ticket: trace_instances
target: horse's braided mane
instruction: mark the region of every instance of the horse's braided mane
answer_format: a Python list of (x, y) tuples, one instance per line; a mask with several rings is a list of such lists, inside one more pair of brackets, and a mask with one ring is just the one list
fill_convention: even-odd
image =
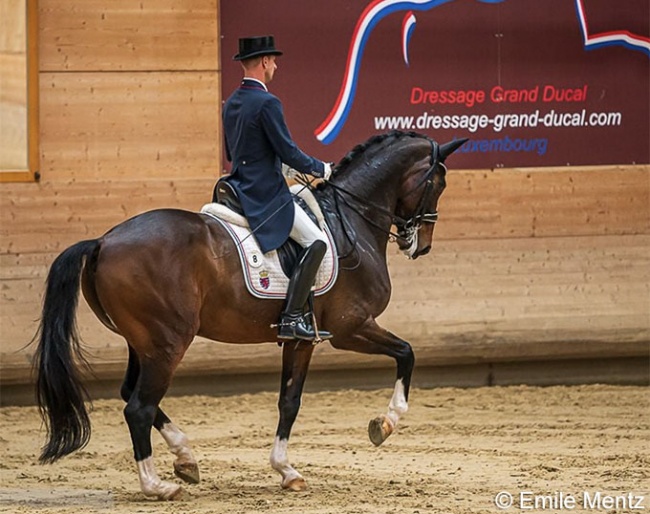
[(336, 166), (336, 173), (341, 172), (359, 155), (365, 152), (369, 148), (390, 138), (400, 139), (405, 136), (429, 139), (427, 136), (413, 131), (406, 131), (394, 130), (389, 132), (372, 136), (366, 141), (357, 145), (342, 158)]

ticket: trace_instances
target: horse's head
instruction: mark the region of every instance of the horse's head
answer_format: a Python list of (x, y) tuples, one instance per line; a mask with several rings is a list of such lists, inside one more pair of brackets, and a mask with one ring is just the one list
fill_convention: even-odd
[(467, 139), (455, 140), (440, 146), (435, 142), (429, 139), (422, 139), (430, 146), (430, 150), (425, 157), (418, 160), (402, 177), (398, 197), (395, 222), (399, 236), (397, 242), (399, 247), (409, 258), (414, 259), (429, 252), (431, 248), (434, 227), (438, 217), (437, 208), (439, 199), (445, 189), (446, 183), (445, 177), (446, 173), (445, 159), (462, 145)]
[[(445, 160), (467, 140), (461, 139), (440, 145), (426, 136), (413, 132), (392, 131), (387, 133), (376, 135), (351, 150), (337, 165), (332, 179), (319, 187), (332, 191), (331, 206), (335, 209), (348, 243), (355, 247), (359, 238), (348, 222), (344, 222), (343, 206), (362, 218), (370, 229), (386, 236), (394, 236), (400, 248), (409, 258), (414, 259), (429, 252), (432, 242), (434, 225), (437, 219), (437, 209), (438, 201), (445, 187)], [(397, 235), (390, 231), (391, 225), (397, 226)]]

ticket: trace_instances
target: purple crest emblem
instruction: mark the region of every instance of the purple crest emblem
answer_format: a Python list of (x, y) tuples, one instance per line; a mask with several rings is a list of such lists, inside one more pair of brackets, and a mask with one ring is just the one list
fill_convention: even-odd
[(267, 271), (264, 270), (259, 273), (259, 283), (261, 287), (265, 290), (269, 288), (270, 284), (270, 279)]

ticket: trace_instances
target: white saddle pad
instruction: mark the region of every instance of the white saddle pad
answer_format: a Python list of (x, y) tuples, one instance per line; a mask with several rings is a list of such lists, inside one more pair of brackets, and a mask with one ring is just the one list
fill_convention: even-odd
[[(276, 299), (285, 297), (289, 281), (281, 267), (277, 251), (273, 251), (263, 254), (245, 218), (220, 204), (211, 203), (203, 206), (200, 212), (211, 216), (221, 223), (233, 239), (238, 250), (247, 289), (254, 297), (267, 299), (271, 298)], [(311, 196), (311, 200), (306, 200), (311, 209), (315, 211), (322, 228), (327, 237), (327, 250), (317, 274), (314, 291), (315, 295), (322, 295), (329, 291), (335, 283), (338, 273), (338, 262), (333, 237), (323, 219), (320, 209), (311, 192), (304, 190), (299, 195), (304, 198), (305, 192)]]

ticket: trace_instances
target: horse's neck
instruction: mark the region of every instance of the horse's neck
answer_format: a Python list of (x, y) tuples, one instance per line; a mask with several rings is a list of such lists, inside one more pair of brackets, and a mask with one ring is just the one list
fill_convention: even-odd
[(338, 172), (332, 180), (333, 185), (350, 193), (338, 192), (333, 188), (326, 188), (323, 192), (335, 209), (343, 209), (338, 214), (348, 217), (353, 212), (362, 217), (364, 223), (354, 229), (363, 233), (363, 239), (374, 246), (377, 251), (385, 252), (392, 223), (392, 215), (396, 210), (401, 181), (413, 166), (429, 149), (425, 139), (401, 136), (405, 139), (388, 137), (374, 146), (370, 146), (351, 159), (342, 170)]
[(335, 184), (349, 191), (362, 198), (370, 205), (375, 205), (394, 213), (397, 202), (401, 181), (404, 176), (411, 168), (416, 160), (422, 157), (423, 139), (416, 140), (409, 138), (396, 141), (388, 140), (380, 146), (370, 149), (358, 156), (356, 162), (351, 162), (346, 169), (335, 177)]
[(397, 178), (393, 176), (382, 177), (377, 175), (373, 169), (367, 171), (367, 177), (359, 176), (342, 186), (348, 190), (352, 191), (370, 204), (376, 205), (388, 210), (392, 209), (397, 200), (397, 187), (399, 182)]
[[(370, 165), (352, 170), (348, 170), (333, 180), (334, 185), (350, 193), (338, 192), (333, 188), (326, 188), (321, 194), (331, 213), (346, 218), (342, 223), (349, 224), (351, 220), (360, 218), (363, 222), (353, 227), (356, 243), (372, 247), (374, 252), (385, 254), (391, 226), (391, 218), (389, 213), (393, 213), (396, 205), (399, 176), (390, 173), (390, 170), (374, 166)], [(349, 232), (345, 237), (341, 232), (336, 239), (344, 243), (350, 236)], [(336, 235), (342, 227), (339, 222), (334, 222), (338, 227), (331, 227)]]
[(339, 177), (337, 177), (335, 184), (352, 193), (366, 202), (367, 205), (373, 205), (392, 212), (396, 206), (399, 181), (399, 174), (393, 172), (390, 167), (390, 163), (385, 162), (380, 165), (373, 160), (369, 163)]

